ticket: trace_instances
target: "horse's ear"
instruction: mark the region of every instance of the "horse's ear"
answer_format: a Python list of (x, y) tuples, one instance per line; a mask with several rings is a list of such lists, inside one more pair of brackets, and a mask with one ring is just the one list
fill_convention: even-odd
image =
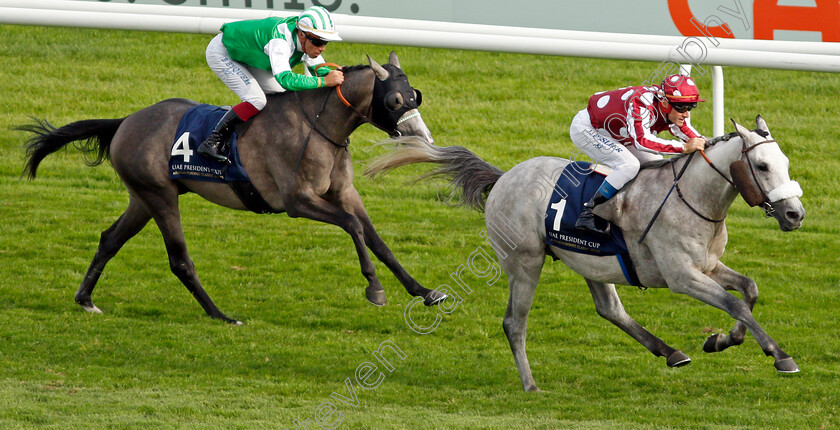
[(367, 57), (370, 65), (376, 75), (381, 81), (385, 81), (389, 76), (389, 72), (386, 70), (379, 64), (368, 55)]
[(401, 69), (401, 67), (396, 53), (392, 50), (390, 53), (389, 58), (389, 63)]
[(756, 116), (756, 125), (757, 129), (762, 130), (768, 133), (769, 133), (769, 130), (767, 126), (766, 122), (760, 114)]
[(730, 117), (730, 119), (734, 125), (736, 130), (740, 136), (743, 140), (748, 141), (750, 135), (750, 131), (736, 122), (732, 119)]

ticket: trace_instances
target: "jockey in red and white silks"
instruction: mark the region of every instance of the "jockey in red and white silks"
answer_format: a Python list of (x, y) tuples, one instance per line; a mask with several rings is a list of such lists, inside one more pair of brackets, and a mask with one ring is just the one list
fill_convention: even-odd
[[(592, 209), (598, 204), (605, 202), (637, 175), (641, 162), (663, 158), (662, 154), (688, 153), (705, 147), (705, 138), (690, 125), (690, 110), (702, 102), (696, 84), (689, 76), (671, 75), (665, 79), (660, 87), (627, 87), (616, 90), (597, 93), (590, 97), (587, 108), (580, 111), (571, 122), (570, 136), (574, 144), (590, 157), (594, 162), (606, 165), (613, 169), (591, 200), (585, 204), (576, 227), (605, 234), (606, 229), (597, 227)], [(680, 140), (661, 139), (656, 134), (667, 129)]]

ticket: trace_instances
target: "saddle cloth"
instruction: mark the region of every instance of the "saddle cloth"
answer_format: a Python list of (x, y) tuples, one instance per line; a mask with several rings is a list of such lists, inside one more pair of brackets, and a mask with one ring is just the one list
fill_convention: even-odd
[(237, 147), (237, 135), (234, 131), (229, 142), (230, 152), (228, 156), (232, 164), (222, 162), (200, 156), (197, 152), (198, 147), (212, 131), (217, 123), (230, 107), (222, 107), (205, 104), (200, 104), (187, 111), (181, 119), (176, 130), (174, 143), (171, 150), (169, 164), (170, 178), (209, 181), (229, 184), (233, 190), (248, 209), (257, 213), (270, 213), (274, 212), (253, 186), (240, 160)]
[(200, 180), (224, 183), (230, 181), (250, 181), (239, 159), (237, 147), (237, 133), (233, 133), (229, 143), (231, 165), (215, 160), (200, 156), (196, 151), (198, 147), (212, 131), (217, 123), (229, 108), (202, 104), (192, 108), (185, 113), (180, 121), (176, 131), (176, 138), (171, 151), (169, 164), (170, 170), (170, 178)]
[(566, 167), (555, 185), (545, 216), (546, 240), (547, 245), (570, 251), (589, 255), (604, 256), (615, 255), (629, 284), (640, 286), (621, 230), (614, 224), (610, 224), (609, 236), (574, 228), (584, 203), (588, 201), (601, 185), (606, 173), (587, 162), (573, 162)]

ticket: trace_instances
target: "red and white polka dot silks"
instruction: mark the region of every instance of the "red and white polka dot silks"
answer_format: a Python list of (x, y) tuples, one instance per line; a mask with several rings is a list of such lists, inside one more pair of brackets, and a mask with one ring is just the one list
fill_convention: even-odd
[(703, 102), (704, 100), (699, 98), (699, 90), (691, 77), (682, 75), (671, 75), (664, 80), (661, 89), (669, 101), (680, 103)]
[[(596, 93), (590, 97), (587, 108), (594, 128), (608, 132), (610, 136), (626, 146), (633, 145), (639, 150), (658, 153), (681, 153), (683, 149), (683, 142), (693, 137), (701, 137), (701, 134), (692, 127), (688, 118), (680, 128), (669, 122), (666, 114), (661, 112), (659, 102), (654, 95), (663, 91), (658, 87), (636, 86), (638, 87), (627, 87), (616, 90)], [(680, 141), (659, 138), (657, 134), (667, 129)]]

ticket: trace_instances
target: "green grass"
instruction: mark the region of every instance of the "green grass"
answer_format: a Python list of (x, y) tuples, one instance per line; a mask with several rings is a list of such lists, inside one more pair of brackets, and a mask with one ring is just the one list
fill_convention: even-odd
[[(741, 346), (716, 354), (704, 354), (701, 345), (710, 332), (730, 330), (733, 322), (727, 315), (700, 302), (661, 290), (619, 289), (627, 309), (640, 323), (693, 358), (692, 365), (674, 370), (597, 314), (582, 279), (560, 264), (546, 264), (531, 313), (528, 352), (540, 393), (523, 393), (501, 325), (507, 298), (505, 277), (489, 287), (476, 278), (466, 279), (474, 291), (427, 336), (410, 331), (403, 318), (409, 296), (381, 263), (376, 264), (390, 303), (381, 309), (365, 303), (364, 284), (350, 238), (336, 227), (305, 220), (228, 211), (188, 194), (180, 200), (190, 254), (207, 291), (225, 313), (246, 323), (237, 328), (209, 319), (170, 271), (159, 232), (152, 224), (130, 241), (109, 264), (93, 295), (104, 315), (85, 314), (72, 300), (101, 234), (122, 212), (128, 200), (123, 186), (109, 165), (88, 169), (77, 151), (61, 151), (42, 162), (37, 181), (20, 180), (26, 134), (10, 129), (34, 116), (60, 125), (80, 119), (121, 117), (167, 97), (185, 97), (208, 103), (229, 104), (237, 101), (205, 65), (203, 51), (210, 36), (114, 31), (0, 26), (0, 214), (0, 428), (86, 429), (90, 428), (255, 429), (295, 428), (294, 420), (313, 419), (319, 405), (332, 401), (343, 420), (338, 428), (359, 429), (801, 429), (840, 428), (840, 332), (835, 314), (840, 306), (839, 192), (840, 136), (836, 123), (840, 77), (830, 74), (726, 68), (726, 115), (748, 126), (760, 112), (791, 161), (791, 176), (802, 184), (807, 218), (801, 231), (783, 234), (774, 222), (738, 199), (727, 218), (730, 240), (723, 262), (756, 280), (761, 290), (755, 317), (803, 369), (797, 376), (781, 377), (751, 337)], [(593, 92), (645, 81), (657, 64), (649, 63), (395, 47), (411, 82), (424, 93), (423, 115), (439, 145), (464, 145), (500, 169), (539, 155), (570, 156), (569, 122)], [(439, 182), (408, 183), (424, 168), (413, 166), (372, 182), (357, 173), (355, 183), (380, 234), (406, 269), (429, 288), (452, 282), (448, 278), (482, 242), (482, 214), (440, 204), (447, 187)], [(398, 345), (406, 359), (387, 353), (394, 367), (375, 389), (364, 390), (354, 381), (357, 407), (335, 400), (330, 394), (350, 396), (344, 383), (386, 340)], [(392, 46), (330, 44), (326, 59), (343, 64), (362, 64), (365, 52), (384, 63)], [(357, 172), (383, 151), (371, 143), (386, 136), (367, 124), (354, 133), (352, 147)], [(711, 105), (694, 111), (694, 125), (710, 133)], [(415, 308), (418, 322), (432, 323), (436, 309)], [(711, 79), (694, 74), (708, 96)]]

